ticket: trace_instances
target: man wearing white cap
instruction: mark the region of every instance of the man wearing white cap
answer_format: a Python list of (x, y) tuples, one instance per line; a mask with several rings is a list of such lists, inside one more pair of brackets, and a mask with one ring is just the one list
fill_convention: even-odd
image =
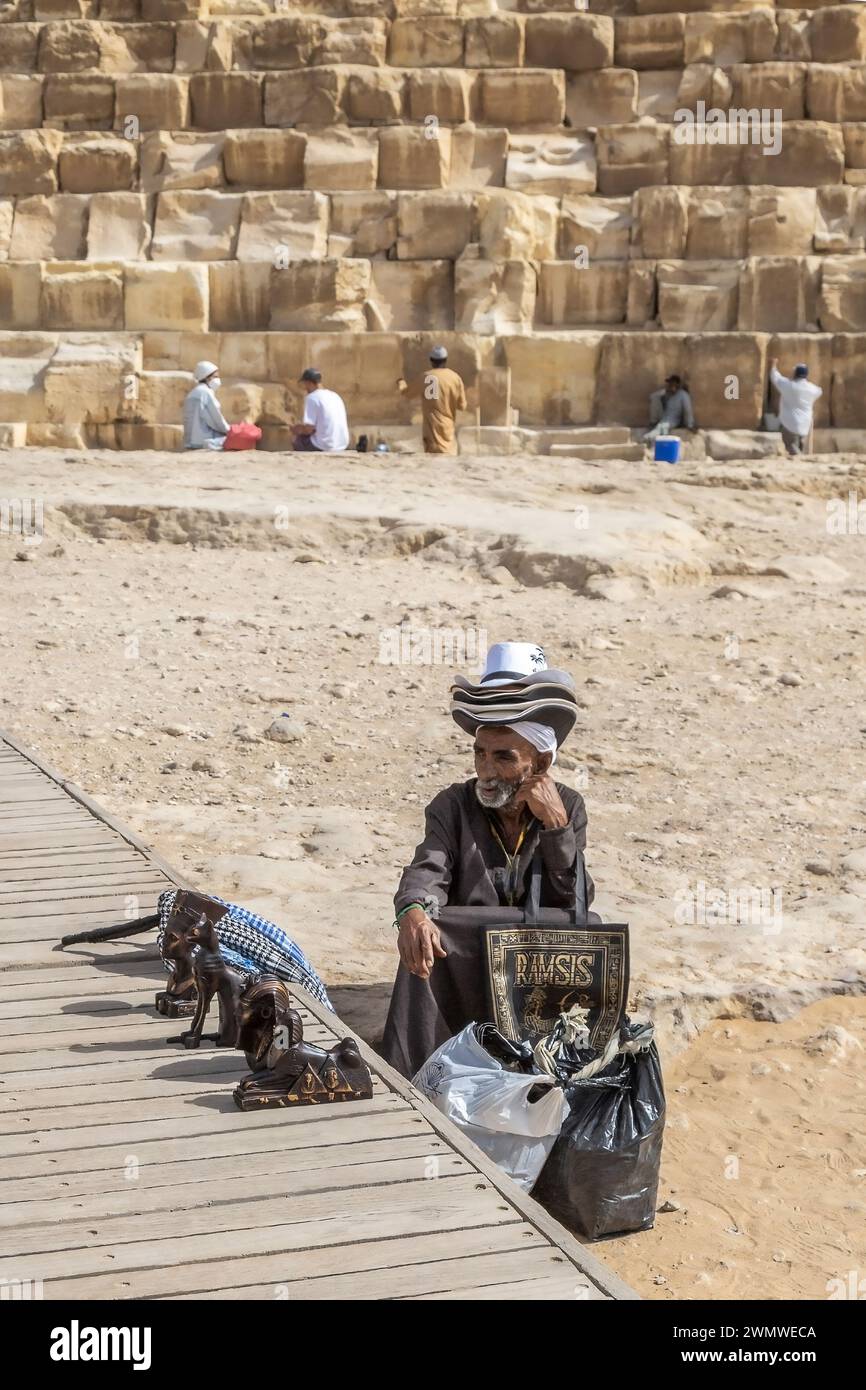
[(220, 384), (218, 367), (213, 362), (201, 361), (196, 364), (193, 374), (196, 383), (186, 396), (183, 409), (184, 448), (221, 450), (231, 427), (222, 414), (215, 393)]
[(402, 377), (397, 380), (398, 391), (409, 398), (421, 398), (423, 446), (426, 453), (452, 455), (457, 455), (455, 425), (457, 412), (467, 408), (464, 384), (460, 376), (447, 366), (448, 352), (443, 346), (435, 346), (430, 353), (430, 369), (410, 385)]
[(215, 393), (221, 383), (218, 368), (213, 362), (202, 360), (196, 364), (193, 373), (196, 384), (186, 396), (183, 409), (184, 449), (236, 450), (254, 449), (262, 436), (262, 428), (250, 422), (230, 425), (222, 415)]
[[(550, 771), (560, 745), (578, 716), (573, 681), (565, 672), (548, 670), (542, 648), (530, 643), (502, 643), (491, 647), (483, 675), (477, 685), (459, 677), (452, 691), (452, 716), (464, 731), (474, 734), (475, 777), (442, 790), (426, 808), (425, 835), (403, 875), (394, 900), (400, 963), (382, 1046), (383, 1056), (410, 1077), (436, 1046), (473, 1019), (460, 1016), (461, 1002), (484, 998), (480, 963), (447, 950), (436, 920), (441, 907), (521, 906), (525, 899), (533, 860), (541, 866), (541, 907), (572, 907), (575, 899), (578, 855), (585, 849), (587, 817), (582, 797), (574, 790), (553, 780)], [(587, 878), (587, 904), (593, 899), (593, 884)]]

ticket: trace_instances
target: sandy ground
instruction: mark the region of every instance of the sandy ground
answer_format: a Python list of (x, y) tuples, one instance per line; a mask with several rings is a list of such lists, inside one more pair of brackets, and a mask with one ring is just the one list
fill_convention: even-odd
[[(389, 898), (422, 828), (423, 806), (440, 787), (472, 775), (467, 741), (446, 714), (452, 672), (473, 669), (483, 641), (535, 639), (577, 678), (582, 717), (559, 762), (559, 779), (582, 789), (589, 813), (588, 861), (603, 916), (632, 924), (632, 1012), (653, 1014), (662, 1045), (670, 1107), (660, 1198), (679, 1209), (660, 1214), (653, 1232), (600, 1246), (601, 1255), (648, 1298), (827, 1298), (829, 1282), (866, 1269), (862, 1135), (866, 889), (866, 714), (863, 697), (866, 572), (866, 462), (853, 458), (770, 464), (641, 465), (556, 459), (321, 459), (263, 454), (209, 458), (32, 451), (0, 454), (0, 497), (41, 506), (42, 536), (2, 533), (2, 724), (86, 788), (203, 888), (252, 906), (288, 927), (328, 979), (339, 1011), (373, 1041), (380, 1034), (396, 959)], [(401, 623), (422, 660), (391, 664)], [(286, 713), (293, 742), (265, 737), (272, 720)]]

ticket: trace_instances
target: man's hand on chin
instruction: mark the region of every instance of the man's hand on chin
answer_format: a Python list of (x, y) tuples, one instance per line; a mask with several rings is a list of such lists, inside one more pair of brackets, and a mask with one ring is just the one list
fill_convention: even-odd
[(549, 772), (545, 771), (531, 776), (524, 781), (513, 798), (512, 805), (517, 808), (523, 805), (540, 821), (545, 829), (560, 829), (568, 826), (568, 816), (555, 784)]
[(429, 978), (436, 958), (445, 958), (447, 954), (442, 946), (437, 926), (420, 907), (413, 907), (403, 915), (400, 921), (397, 943), (401, 961), (407, 970), (423, 979)]

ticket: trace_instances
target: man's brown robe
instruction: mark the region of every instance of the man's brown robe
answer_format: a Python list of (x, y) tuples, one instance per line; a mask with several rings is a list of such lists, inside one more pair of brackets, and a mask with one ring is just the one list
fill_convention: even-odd
[(421, 398), (423, 428), (422, 432), (424, 451), (431, 454), (457, 455), (456, 418), (458, 412), (467, 408), (464, 384), (459, 375), (446, 366), (432, 366), (419, 378), (400, 390), (410, 398)]
[[(540, 852), (542, 868), (541, 907), (571, 908), (574, 902), (576, 853), (585, 849), (587, 817), (582, 796), (567, 786), (555, 784), (568, 816), (567, 827), (546, 830), (533, 818), (515, 863), (513, 876), (507, 881), (506, 856), (492, 833), (489, 815), (476, 799), (474, 778), (441, 791), (426, 808), (424, 840), (417, 847), (412, 863), (405, 869), (394, 901), (396, 912), (411, 903), (432, 899), (441, 907), (473, 907), (522, 906), (528, 886), (528, 872), (536, 849)], [(422, 980), (399, 965), (382, 1045), (382, 1055), (404, 1075), (411, 1077), (438, 1046), (468, 1023), (489, 1017), (479, 938), (462, 931), (459, 939), (440, 929), (447, 959), (436, 958), (430, 979)], [(593, 883), (587, 876), (587, 905), (593, 900)]]

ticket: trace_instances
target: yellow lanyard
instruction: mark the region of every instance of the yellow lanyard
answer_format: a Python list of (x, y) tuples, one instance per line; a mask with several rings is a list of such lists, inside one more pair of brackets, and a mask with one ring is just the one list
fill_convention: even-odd
[(490, 823), (491, 831), (496, 841), (505, 855), (509, 869), (511, 868), (514, 861), (518, 856), (526, 835), (528, 827), (524, 826), (521, 828), (513, 854), (510, 854), (499, 834), (495, 824), (491, 818)]
[[(515, 863), (519, 856), (520, 851), (531, 823), (523, 826), (520, 831), (513, 853), (509, 853), (498, 831), (493, 818), (489, 816), (488, 820), (492, 835), (501, 849), (505, 857), (507, 866), (507, 882), (511, 881)], [(509, 903), (513, 905), (514, 892), (513, 888), (507, 892)]]

